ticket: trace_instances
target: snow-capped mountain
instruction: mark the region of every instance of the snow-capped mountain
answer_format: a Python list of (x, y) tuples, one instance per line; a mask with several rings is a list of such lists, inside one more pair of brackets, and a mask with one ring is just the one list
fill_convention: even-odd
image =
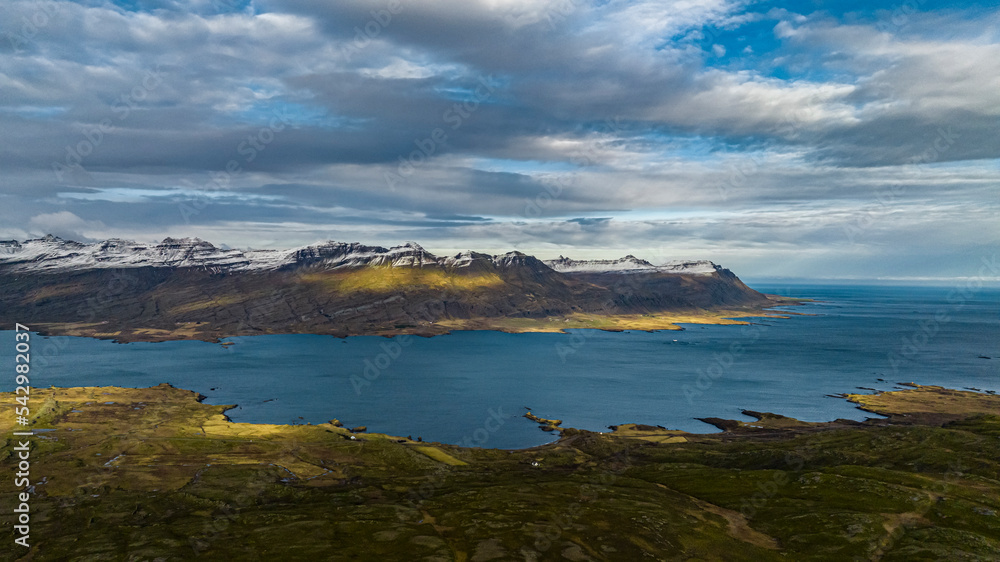
[(166, 239), (156, 244), (115, 239), (88, 244), (47, 237), (24, 241), (0, 241), (0, 321), (49, 325), (51, 333), (115, 337), (120, 341), (156, 341), (175, 338), (205, 339), (274, 333), (308, 333), (342, 335), (411, 333), (438, 334), (457, 326), (473, 329), (507, 328), (507, 318), (521, 323), (552, 319), (565, 322), (579, 314), (646, 315), (665, 311), (762, 307), (773, 301), (748, 287), (730, 272), (709, 262), (675, 262), (658, 266), (632, 256), (614, 260), (577, 261), (566, 258), (546, 262), (518, 251), (495, 255), (469, 251), (439, 258), (413, 242), (389, 248), (352, 243), (324, 242), (287, 250), (245, 250), (222, 248), (196, 238)]
[(50, 235), (25, 241), (0, 241), (0, 269), (9, 273), (53, 273), (86, 269), (165, 268), (191, 268), (222, 272), (244, 272), (276, 270), (302, 266), (324, 269), (334, 269), (370, 266), (467, 268), (508, 270), (514, 268), (524, 268), (536, 272), (556, 271), (562, 273), (669, 273), (702, 275), (714, 273), (719, 267), (708, 261), (674, 262), (658, 266), (630, 255), (617, 260), (598, 260), (580, 261), (562, 257), (556, 260), (544, 261), (517, 251), (494, 256), (470, 251), (447, 257), (438, 257), (413, 242), (389, 248), (330, 241), (288, 250), (244, 250), (220, 248), (197, 238), (168, 238), (159, 243), (153, 244), (117, 239), (88, 244), (65, 240)]
[(353, 243), (328, 242), (289, 250), (244, 250), (219, 248), (208, 242), (195, 238), (168, 238), (157, 244), (149, 244), (117, 239), (90, 244), (83, 244), (50, 236), (21, 242), (13, 241), (0, 241), (0, 267), (9, 272), (30, 272), (49, 273), (68, 270), (155, 267), (205, 269), (230, 272), (273, 270), (295, 265), (313, 265), (330, 268), (382, 265), (419, 267), (438, 264), (440, 260), (413, 242), (389, 249)]
[(723, 269), (710, 261), (703, 260), (695, 261), (672, 261), (658, 266), (630, 254), (622, 258), (614, 260), (575, 260), (561, 256), (555, 260), (549, 260), (544, 262), (557, 272), (570, 274), (579, 273), (606, 273), (629, 274), (652, 273), (669, 273), (693, 275), (709, 275)]
[(0, 265), (6, 272), (27, 272), (50, 273), (71, 270), (147, 267), (241, 269), (250, 267), (250, 260), (243, 252), (218, 248), (207, 242), (197, 239), (178, 239), (168, 238), (157, 244), (148, 244), (118, 239), (112, 239), (92, 244), (85, 244), (64, 240), (50, 235), (43, 238), (28, 240), (21, 243), (14, 241), (0, 242)]

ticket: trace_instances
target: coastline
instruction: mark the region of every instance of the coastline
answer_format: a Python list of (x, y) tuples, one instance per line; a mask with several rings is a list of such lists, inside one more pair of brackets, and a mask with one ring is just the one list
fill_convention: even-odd
[(787, 318), (805, 313), (771, 310), (779, 307), (798, 306), (813, 302), (812, 299), (765, 295), (773, 302), (767, 305), (737, 308), (691, 309), (640, 314), (623, 314), (617, 315), (585, 313), (537, 318), (491, 317), (440, 320), (417, 326), (376, 327), (369, 330), (346, 331), (332, 326), (327, 330), (317, 330), (314, 325), (305, 331), (270, 330), (261, 328), (222, 332), (200, 322), (188, 322), (180, 324), (171, 329), (152, 327), (136, 327), (108, 330), (109, 322), (81, 323), (53, 323), (35, 322), (30, 325), (39, 335), (85, 337), (123, 343), (181, 341), (202, 341), (219, 344), (226, 338), (257, 335), (327, 335), (340, 338), (356, 336), (378, 336), (391, 337), (405, 335), (428, 337), (446, 335), (454, 331), (495, 331), (514, 334), (527, 333), (564, 333), (572, 329), (593, 329), (612, 332), (621, 332), (630, 330), (651, 332), (655, 331), (684, 330), (682, 324), (745, 325), (752, 323), (747, 318)]
[[(922, 559), (996, 559), (1000, 552), (996, 522), (1000, 501), (995, 443), (1000, 426), (1000, 397), (931, 386), (859, 396), (865, 407), (889, 416), (878, 420), (807, 423), (775, 414), (755, 413), (756, 422), (736, 422), (723, 433), (689, 434), (629, 423), (607, 433), (565, 428), (557, 441), (528, 449), (506, 450), (426, 442), (344, 428), (336, 420), (314, 425), (235, 424), (225, 418), (227, 407), (202, 404), (198, 393), (163, 384), (145, 389), (94, 387), (34, 389), (32, 452), (32, 559), (193, 559), (248, 559), (261, 555), (292, 560), (341, 559), (523, 559), (570, 553), (570, 559), (608, 560), (688, 557), (696, 550), (700, 559), (749, 561), (875, 559), (891, 549)], [(13, 479), (0, 481), (0, 510), (15, 508)], [(7, 439), (0, 448), (0, 458), (10, 458), (19, 442)], [(13, 415), (2, 415), (0, 431), (12, 430)], [(541, 426), (557, 427), (556, 421), (532, 415)], [(13, 400), (3, 400), (1, 410), (14, 408)]]
[[(574, 436), (593, 433), (627, 439), (637, 439), (658, 443), (679, 443), (760, 435), (764, 432), (783, 432), (793, 435), (808, 432), (848, 428), (875, 427), (899, 424), (910, 425), (941, 424), (960, 419), (976, 413), (1000, 415), (1000, 394), (901, 382), (898, 390), (879, 391), (869, 394), (844, 393), (836, 396), (856, 405), (858, 410), (878, 415), (861, 421), (844, 419), (816, 422), (806, 422), (777, 413), (740, 410), (743, 415), (754, 418), (750, 421), (715, 418), (695, 418), (721, 430), (713, 433), (692, 432), (636, 422), (608, 425), (609, 432), (599, 432), (564, 426), (562, 420), (543, 418), (529, 409), (520, 416), (536, 424), (539, 430), (559, 435), (553, 441), (539, 445), (510, 449), (496, 449), (507, 451), (527, 451), (557, 446), (563, 441)], [(367, 426), (346, 427), (336, 418), (323, 423), (280, 424), (233, 421), (225, 414), (239, 404), (205, 404), (206, 396), (196, 391), (176, 387), (167, 382), (151, 387), (137, 388), (111, 386), (51, 387), (35, 389), (34, 397), (44, 403), (36, 417), (44, 423), (64, 423), (66, 412), (79, 413), (82, 406), (130, 406), (137, 411), (158, 401), (168, 406), (165, 412), (171, 415), (182, 414), (197, 421), (193, 427), (201, 427), (204, 432), (196, 434), (223, 438), (271, 435), (285, 431), (324, 431), (352, 441), (374, 439), (415, 446), (466, 449), (465, 446), (367, 431)], [(0, 431), (14, 430), (7, 417), (0, 419)], [(3, 400), (0, 407), (13, 406), (14, 400)], [(0, 397), (13, 397), (13, 392), (0, 392)], [(192, 420), (178, 420), (184, 425)]]

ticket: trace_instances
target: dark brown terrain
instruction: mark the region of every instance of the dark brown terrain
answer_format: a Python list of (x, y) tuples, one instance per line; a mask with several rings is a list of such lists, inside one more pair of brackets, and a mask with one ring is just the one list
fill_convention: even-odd
[[(294, 255), (292, 262), (270, 270), (198, 265), (121, 267), (32, 267), (45, 262), (41, 257), (32, 262), (0, 265), (0, 322), (29, 324), (45, 333), (110, 337), (123, 341), (177, 339), (215, 339), (228, 336), (283, 333), (346, 335), (412, 333), (431, 336), (455, 329), (498, 329), (512, 331), (551, 331), (571, 327), (671, 329), (677, 321), (724, 321), (725, 316), (747, 316), (785, 301), (753, 291), (728, 270), (716, 266), (711, 273), (691, 274), (653, 271), (636, 273), (560, 273), (532, 256), (514, 252), (500, 256), (471, 253), (445, 259), (435, 257), (417, 246), (383, 251), (363, 263), (346, 259), (370, 248), (342, 245)], [(216, 251), (215, 247), (199, 241), (197, 251)]]

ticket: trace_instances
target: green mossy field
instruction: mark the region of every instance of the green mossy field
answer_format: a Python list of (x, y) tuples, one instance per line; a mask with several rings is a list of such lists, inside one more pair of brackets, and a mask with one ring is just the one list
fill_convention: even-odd
[[(31, 550), (13, 545), (14, 478), (0, 479), (0, 504), (10, 548), (2, 549), (4, 560), (446, 560), (469, 561), (506, 560), (882, 560), (1000, 560), (1000, 397), (927, 387), (869, 396), (846, 396), (888, 419), (811, 425), (761, 413), (759, 423), (732, 422), (724, 433), (699, 435), (629, 424), (616, 433), (595, 433), (566, 428), (556, 444), (520, 451), (467, 448), (366, 433), (354, 434), (333, 424), (284, 426), (230, 423), (224, 416), (225, 407), (201, 404), (194, 393), (163, 385), (149, 389), (85, 388), (35, 390), (31, 398), (38, 415), (32, 427), (50, 429), (31, 438)], [(13, 396), (4, 393), (0, 430), (11, 435)], [(15, 442), (8, 438), (0, 452), (1, 465), (13, 475)]]

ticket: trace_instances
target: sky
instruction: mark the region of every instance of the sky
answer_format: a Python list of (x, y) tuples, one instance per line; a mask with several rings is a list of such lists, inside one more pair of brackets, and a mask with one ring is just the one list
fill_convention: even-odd
[(471, 249), (495, 254), (517, 249), (540, 257), (611, 258), (632, 254), (656, 263), (679, 259), (711, 259), (748, 278), (1000, 280), (1000, 9), (995, 3), (906, 0), (901, 2), (525, 0), (85, 0), (81, 1), (5, 0), (0, 12), (0, 238), (22, 240), (50, 233), (79, 241), (197, 237), (231, 248), (289, 248), (327, 239), (392, 246), (411, 240), (440, 255)]

